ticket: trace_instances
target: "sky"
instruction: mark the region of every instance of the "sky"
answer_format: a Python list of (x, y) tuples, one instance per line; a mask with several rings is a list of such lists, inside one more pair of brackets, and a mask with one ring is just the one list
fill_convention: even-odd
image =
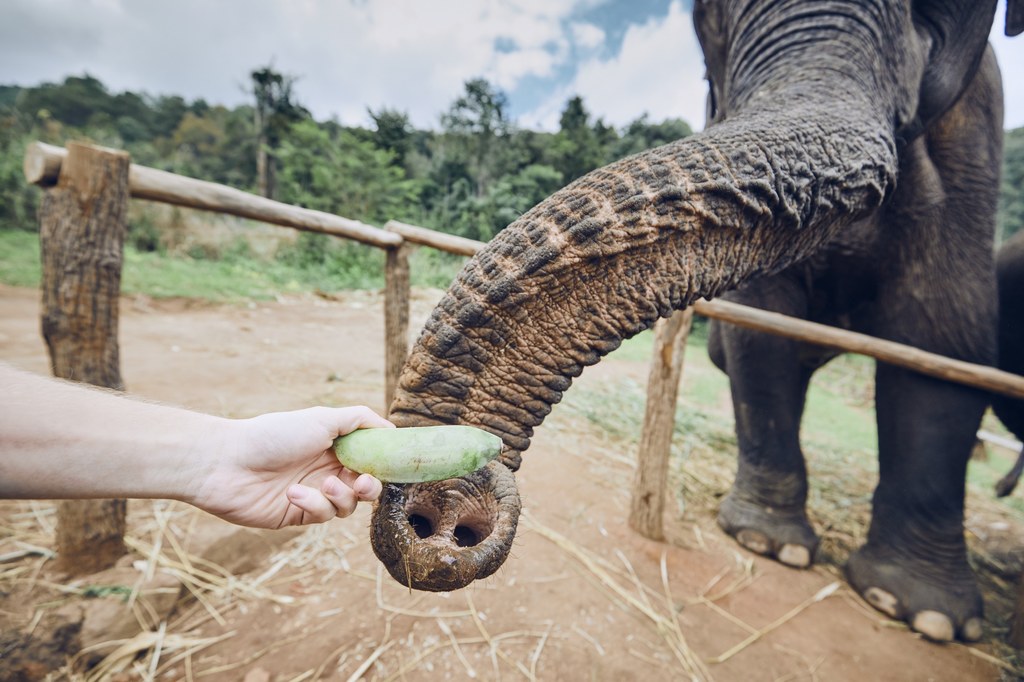
[[(689, 0), (173, 0), (0, 0), (0, 84), (31, 86), (89, 72), (114, 92), (129, 90), (235, 106), (250, 101), (246, 91), (251, 70), (267, 65), (296, 78), (295, 98), (319, 120), (335, 119), (346, 125), (372, 125), (367, 109), (391, 108), (406, 112), (417, 128), (439, 128), (439, 115), (461, 94), (466, 80), (482, 76), (507, 94), (511, 116), (520, 127), (555, 131), (567, 99), (578, 94), (593, 117), (620, 128), (646, 113), (652, 121), (681, 116), (697, 130), (703, 126), (705, 93), (703, 60), (692, 27)], [(1024, 34), (1012, 40), (1003, 36), (1004, 0), (1000, 1), (991, 37), (1004, 74), (1007, 129), (1024, 125)]]

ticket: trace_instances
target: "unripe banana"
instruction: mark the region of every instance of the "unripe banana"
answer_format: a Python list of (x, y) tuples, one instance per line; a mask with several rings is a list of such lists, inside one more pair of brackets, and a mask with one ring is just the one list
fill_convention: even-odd
[(357, 430), (334, 440), (334, 450), (340, 462), (348, 468), (361, 473), (368, 473), (385, 482), (402, 483), (416, 483), (462, 477), (482, 467), (499, 456), (503, 441), (497, 436), (478, 428), (464, 425), (438, 426), (394, 428), (370, 428)]

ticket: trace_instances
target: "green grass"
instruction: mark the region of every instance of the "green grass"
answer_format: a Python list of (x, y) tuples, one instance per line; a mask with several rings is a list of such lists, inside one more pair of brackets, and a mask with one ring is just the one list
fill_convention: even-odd
[(38, 287), (41, 280), (41, 270), (38, 235), (35, 233), (17, 230), (0, 230), (0, 283), (13, 286), (32, 287)]
[[(869, 358), (847, 356), (835, 360), (815, 378), (810, 388), (807, 408), (802, 423), (802, 431), (813, 442), (826, 448), (845, 448), (874, 455), (876, 448), (877, 433), (872, 405), (864, 400), (860, 383), (870, 382), (873, 363)], [(713, 366), (707, 354), (706, 330), (701, 329), (688, 338), (680, 396), (681, 400), (721, 414), (730, 403), (728, 378)], [(647, 331), (625, 341), (611, 356), (618, 361), (649, 363), (653, 350), (653, 332)]]
[(140, 293), (155, 297), (184, 297), (223, 301), (272, 298), (276, 295), (320, 290), (329, 291), (380, 287), (383, 282), (382, 276), (357, 268), (343, 269), (325, 264), (298, 266), (279, 261), (266, 261), (249, 257), (239, 256), (216, 259), (172, 257), (153, 252), (142, 253), (127, 247), (123, 271), (122, 290), (126, 294)]
[(846, 395), (838, 392), (821, 381), (813, 381), (808, 394), (807, 403), (801, 426), (802, 433), (815, 443), (832, 448), (844, 448), (855, 451), (869, 453), (873, 455), (876, 451), (877, 433), (874, 411), (871, 407), (862, 407), (851, 403)]
[[(263, 259), (251, 256), (242, 244), (230, 246), (218, 256), (196, 253), (197, 257), (142, 251), (126, 245), (122, 273), (122, 292), (126, 294), (143, 294), (154, 298), (187, 297), (221, 302), (272, 298), (278, 295), (304, 292), (381, 288), (384, 283), (384, 253), (369, 246), (324, 243), (322, 253), (314, 251), (319, 244), (315, 242), (301, 253), (287, 253), (279, 259)], [(17, 230), (0, 230), (0, 283), (14, 286), (37, 287), (41, 280), (38, 234)], [(438, 253), (431, 249), (415, 249), (410, 258), (410, 270), (414, 286), (447, 287), (466, 259)]]

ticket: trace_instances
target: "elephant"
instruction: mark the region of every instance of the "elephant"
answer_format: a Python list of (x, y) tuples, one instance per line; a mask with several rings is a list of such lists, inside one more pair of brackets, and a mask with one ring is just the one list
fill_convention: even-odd
[[(995, 363), (995, 278), (992, 249), (1002, 136), (1002, 80), (987, 40), (997, 0), (696, 0), (692, 13), (709, 80), (708, 125), (699, 133), (609, 164), (573, 181), (515, 220), (465, 265), (428, 318), (404, 365), (389, 413), (396, 426), (467, 423), (499, 435), (505, 444), (500, 458), (462, 479), (386, 487), (373, 512), (370, 533), (374, 552), (397, 582), (419, 590), (449, 591), (494, 574), (513, 546), (521, 505), (514, 477), (536, 429), (580, 373), (631, 337), (701, 297), (734, 296), (851, 327), (976, 363)], [(977, 639), (982, 635), (982, 602), (966, 557), (962, 518), (966, 464), (987, 395), (880, 364), (877, 374), (880, 474), (867, 541), (848, 562), (849, 581), (869, 602), (932, 640)], [(720, 512), (723, 526), (747, 546), (797, 566), (809, 564), (817, 541), (803, 511), (807, 473), (794, 435), (807, 373), (825, 358), (795, 358), (756, 364), (741, 335), (719, 347), (719, 359), (736, 377), (740, 455), (734, 487)], [(1007, 34), (1024, 31), (1024, 0), (1008, 0)], [(756, 414), (766, 406), (776, 417)]]
[[(999, 249), (996, 265), (999, 307), (998, 349), (999, 357), (998, 365), (1001, 370), (1024, 376), (1024, 230), (1008, 238)], [(1003, 395), (995, 395), (993, 399), (992, 406), (994, 413), (1019, 440), (1024, 441), (1024, 400), (1011, 398)], [(1012, 470), (995, 485), (998, 496), (1010, 495), (1016, 485), (1024, 468), (1024, 452), (1021, 452)]]

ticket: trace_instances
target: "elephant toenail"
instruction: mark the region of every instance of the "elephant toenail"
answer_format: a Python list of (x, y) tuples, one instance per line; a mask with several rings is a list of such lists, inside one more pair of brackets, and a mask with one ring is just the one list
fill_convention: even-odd
[(784, 544), (778, 554), (779, 561), (792, 567), (801, 568), (806, 568), (810, 566), (811, 562), (811, 557), (808, 548), (800, 545), (790, 544)]
[(963, 640), (973, 642), (978, 641), (981, 639), (983, 632), (983, 622), (981, 618), (974, 617), (976, 618), (969, 618), (965, 623), (962, 629)]
[(737, 541), (743, 546), (753, 552), (764, 555), (768, 554), (770, 549), (770, 543), (767, 537), (763, 534), (754, 530), (746, 529), (740, 531), (736, 536)]
[(870, 587), (864, 593), (864, 598), (873, 606), (880, 611), (893, 618), (899, 618), (899, 603), (896, 597), (892, 594), (886, 591), (876, 587)]
[(944, 614), (931, 610), (924, 610), (914, 616), (911, 626), (913, 630), (936, 642), (952, 641), (954, 637), (954, 630), (952, 620)]

